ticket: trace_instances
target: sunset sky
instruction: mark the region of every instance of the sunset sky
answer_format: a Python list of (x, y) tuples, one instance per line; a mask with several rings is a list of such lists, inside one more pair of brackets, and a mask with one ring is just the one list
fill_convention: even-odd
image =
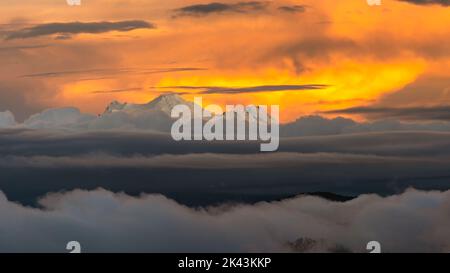
[(388, 117), (390, 112), (400, 108), (410, 109), (409, 117), (421, 119), (425, 110), (429, 111), (443, 109), (450, 104), (450, 4), (445, 1), (383, 0), (382, 6), (369, 6), (365, 0), (332, 1), (328, 0), (274, 1), (260, 1), (244, 2), (224, 0), (215, 2), (176, 0), (83, 0), (80, 7), (69, 7), (64, 0), (1, 0), (0, 8), (0, 111), (11, 110), (19, 121), (48, 107), (75, 106), (88, 113), (102, 113), (106, 105), (113, 100), (144, 104), (164, 92), (180, 92), (187, 100), (200, 93), (206, 103), (231, 104), (280, 104), (281, 121), (287, 122), (308, 114), (348, 115), (358, 119), (370, 119), (374, 113), (379, 117)]

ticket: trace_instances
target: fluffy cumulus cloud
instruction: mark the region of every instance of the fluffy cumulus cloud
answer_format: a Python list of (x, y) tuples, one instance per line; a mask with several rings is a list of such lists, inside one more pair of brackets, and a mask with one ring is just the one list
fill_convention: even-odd
[(76, 124), (86, 122), (95, 118), (95, 116), (87, 114), (83, 114), (76, 108), (61, 108), (59, 109), (48, 109), (40, 113), (33, 115), (25, 121), (23, 125), (28, 128), (55, 128), (65, 126), (69, 124)]
[(64, 252), (67, 241), (78, 240), (85, 252), (293, 252), (327, 252), (340, 251), (365, 252), (367, 242), (375, 240), (381, 242), (383, 252), (446, 252), (450, 250), (450, 217), (450, 192), (424, 192), (410, 190), (400, 195), (383, 198), (373, 195), (366, 195), (345, 203), (337, 203), (314, 197), (299, 197), (279, 202), (192, 209), (180, 205), (160, 195), (146, 195), (136, 198), (103, 190), (97, 190), (89, 192), (77, 190), (69, 193), (51, 194), (40, 200), (41, 209), (33, 209), (9, 202), (4, 195), (0, 194), (0, 219), (15, 219), (11, 221), (0, 221), (0, 252)]

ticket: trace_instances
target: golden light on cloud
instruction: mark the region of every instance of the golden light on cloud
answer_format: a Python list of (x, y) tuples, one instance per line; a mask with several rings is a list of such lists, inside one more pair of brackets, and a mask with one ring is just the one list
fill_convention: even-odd
[[(329, 86), (319, 90), (287, 90), (279, 92), (245, 93), (234, 95), (228, 95), (218, 94), (205, 96), (204, 101), (208, 103), (216, 103), (221, 105), (230, 104), (255, 104), (262, 105), (279, 104), (282, 110), (281, 121), (286, 122), (294, 120), (301, 115), (350, 106), (358, 103), (371, 102), (389, 93), (400, 89), (417, 78), (425, 70), (425, 65), (421, 60), (409, 61), (396, 61), (389, 64), (369, 62), (364, 63), (347, 60), (342, 60), (335, 65), (328, 67), (323, 67), (301, 75), (297, 75), (290, 70), (284, 70), (268, 69), (260, 73), (242, 71), (225, 76), (223, 74), (200, 77), (182, 77), (178, 78), (168, 77), (163, 78), (157, 86), (162, 90), (167, 90), (166, 87), (187, 86), (196, 87), (223, 87), (236, 88), (275, 85), (290, 85), (323, 84)], [(186, 90), (173, 88), (170, 91), (184, 92)], [(190, 94), (188, 98), (192, 99), (195, 95)]]
[[(122, 22), (128, 20), (139, 20), (157, 26), (152, 28), (97, 33), (93, 30), (73, 34), (59, 40), (57, 35), (44, 35), (30, 39), (7, 41), (12, 46), (26, 42), (51, 45), (51, 50), (42, 49), (40, 54), (23, 51), (27, 65), (12, 65), (8, 72), (15, 71), (18, 75), (31, 73), (24, 68), (32, 67), (41, 72), (78, 70), (131, 68), (142, 71), (112, 74), (92, 80), (82, 80), (89, 74), (60, 76), (57, 80), (42, 78), (28, 79), (44, 82), (54, 95), (44, 101), (52, 107), (74, 105), (85, 111), (100, 114), (110, 100), (144, 103), (165, 92), (182, 92), (187, 90), (165, 87), (186, 86), (238, 88), (263, 86), (304, 85), (327, 85), (326, 88), (314, 90), (280, 90), (276, 92), (264, 92), (204, 95), (204, 103), (229, 104), (279, 104), (281, 108), (281, 119), (285, 122), (294, 120), (300, 116), (347, 107), (371, 104), (411, 83), (424, 74), (447, 76), (450, 60), (450, 31), (446, 26), (450, 25), (450, 9), (437, 5), (414, 5), (395, 0), (384, 1), (381, 7), (371, 7), (363, 0), (351, 0), (336, 4), (325, 1), (274, 1), (263, 8), (248, 13), (230, 12), (213, 12), (191, 16), (175, 16), (174, 10), (199, 2), (195, 1), (136, 1), (109, 1), (108, 10), (100, 9), (104, 3), (100, 0), (86, 2), (77, 12), (64, 5), (51, 5), (52, 16), (31, 5), (14, 4), (0, 9), (5, 23), (18, 24), (17, 29), (54, 22)], [(28, 16), (20, 19), (8, 17), (8, 13), (24, 7)], [(283, 12), (278, 6), (306, 5), (300, 12)], [(143, 69), (205, 68), (179, 71), (149, 72)], [(185, 94), (190, 100), (194, 94)]]

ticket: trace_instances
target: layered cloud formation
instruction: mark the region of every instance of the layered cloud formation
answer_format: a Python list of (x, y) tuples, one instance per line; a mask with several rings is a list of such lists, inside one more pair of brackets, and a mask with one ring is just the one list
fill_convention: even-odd
[[(449, 252), (450, 176), (450, 80), (449, 3), (443, 0), (411, 0), (383, 1), (383, 7), (368, 6), (366, 0), (346, 0), (336, 4), (326, 0), (304, 0), (300, 5), (292, 0), (207, 2), (170, 0), (89, 0), (78, 8), (43, 0), (38, 6), (32, 0), (0, 2), (0, 174), (0, 252), (64, 251), (67, 241), (80, 240), (84, 251), (167, 252), (195, 251), (200, 252), (268, 251), (305, 252), (325, 251), (364, 252), (367, 241), (379, 240), (385, 252)], [(258, 143), (237, 142), (175, 143), (167, 133), (172, 123), (168, 114), (176, 99), (163, 104), (150, 101), (166, 91), (181, 94), (188, 100), (198, 94), (204, 95), (204, 103), (280, 105), (282, 110), (282, 138), (279, 153), (259, 154)], [(333, 200), (354, 200), (344, 203), (336, 203), (313, 197), (292, 197), (302, 193), (331, 196)], [(411, 187), (425, 191), (406, 190)]]
[(3, 178), (0, 182), (0, 188), (11, 200), (30, 205), (36, 205), (36, 198), (50, 192), (58, 192), (62, 190), (103, 188), (116, 192), (125, 192), (131, 195), (138, 195), (142, 193), (159, 193), (188, 206), (202, 206), (227, 202), (242, 202), (251, 203), (260, 201), (277, 200), (303, 193), (328, 192), (351, 197), (366, 193), (375, 193), (386, 195), (400, 193), (409, 187), (425, 190), (449, 190), (450, 141), (449, 132), (387, 132), (291, 138), (281, 139), (279, 153), (259, 154), (259, 143), (235, 142), (175, 142), (167, 134), (146, 132), (126, 132), (110, 131), (75, 133), (26, 130), (0, 130), (0, 170)]

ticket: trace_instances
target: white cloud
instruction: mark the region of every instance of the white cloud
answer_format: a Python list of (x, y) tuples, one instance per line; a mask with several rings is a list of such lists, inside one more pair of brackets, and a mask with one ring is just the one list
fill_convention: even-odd
[(90, 191), (79, 191), (50, 195), (39, 201), (43, 209), (32, 209), (7, 201), (4, 195), (0, 194), (0, 252), (21, 252), (25, 251), (38, 252), (64, 252), (66, 242), (74, 240), (80, 241), (85, 252), (239, 252), (292, 251), (288, 244), (300, 238), (310, 238), (318, 242), (310, 251), (328, 251), (330, 247), (339, 246), (351, 251), (364, 252), (367, 241), (379, 240), (385, 252), (443, 252), (450, 251), (450, 192), (425, 192), (410, 190), (403, 194), (384, 198), (373, 195), (366, 195), (346, 203), (336, 203), (313, 197), (301, 197), (280, 202), (201, 209), (190, 209), (158, 195), (146, 195), (136, 198), (103, 190)]
[(79, 109), (75, 108), (69, 107), (67, 108), (62, 108), (48, 109), (40, 113), (34, 115), (27, 119), (22, 125), (27, 128), (38, 129), (47, 129), (60, 128), (60, 129), (72, 127), (76, 127), (80, 125), (88, 122), (96, 118), (92, 115), (80, 113)]
[(4, 111), (6, 112), (0, 112), (0, 128), (6, 128), (15, 126), (16, 124), (15, 118), (13, 114), (9, 111)]

